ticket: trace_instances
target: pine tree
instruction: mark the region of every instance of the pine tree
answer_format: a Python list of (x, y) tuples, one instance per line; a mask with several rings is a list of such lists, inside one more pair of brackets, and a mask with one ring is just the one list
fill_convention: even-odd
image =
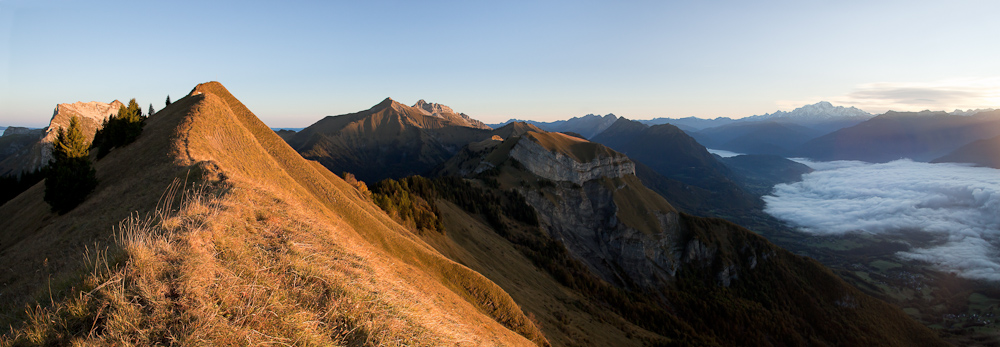
[(147, 117), (153, 115), (155, 112), (152, 104), (150, 104), (149, 107), (148, 114), (147, 112)]
[(141, 114), (141, 109), (133, 97), (127, 106), (121, 106), (117, 114), (111, 116), (103, 122), (102, 128), (98, 130), (94, 137), (93, 146), (98, 148), (97, 157), (102, 158), (109, 153), (112, 148), (124, 146), (134, 141), (141, 135), (142, 129), (144, 122), (147, 117)]
[(50, 164), (45, 184), (44, 200), (49, 203), (53, 211), (62, 214), (71, 210), (84, 201), (87, 195), (95, 189), (97, 185), (96, 172), (89, 157), (89, 147), (81, 130), (77, 117), (72, 117), (68, 129), (60, 128), (53, 150), (53, 160)]
[(169, 94), (166, 98), (165, 106), (169, 106), (171, 103), (171, 101), (169, 96)]

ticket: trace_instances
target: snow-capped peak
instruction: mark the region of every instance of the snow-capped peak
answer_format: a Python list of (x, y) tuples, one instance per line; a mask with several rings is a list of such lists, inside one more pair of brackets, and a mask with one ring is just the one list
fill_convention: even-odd
[(830, 102), (825, 101), (821, 101), (817, 103), (800, 107), (789, 112), (785, 111), (777, 111), (772, 113), (747, 117), (747, 120), (769, 120), (779, 118), (784, 118), (806, 120), (824, 120), (850, 118), (870, 118), (874, 115), (854, 107), (833, 106)]

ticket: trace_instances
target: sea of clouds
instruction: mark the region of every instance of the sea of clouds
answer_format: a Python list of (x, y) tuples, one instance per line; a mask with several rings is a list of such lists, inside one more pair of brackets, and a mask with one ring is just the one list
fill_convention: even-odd
[(739, 153), (725, 150), (711, 149), (707, 149), (708, 153), (719, 155), (719, 156), (724, 158), (738, 156), (743, 154)]
[(906, 234), (923, 233), (937, 240), (933, 245), (897, 253), (902, 258), (927, 262), (967, 278), (1000, 281), (1000, 170), (948, 163), (934, 164), (910, 161), (906, 159), (880, 164), (852, 161), (814, 162), (803, 159), (793, 159), (814, 168), (814, 172), (804, 175), (801, 182), (776, 185), (771, 195), (763, 197), (766, 203), (765, 212), (799, 227), (804, 232), (820, 235), (836, 235), (853, 232), (862, 232), (899, 236), (900, 241), (906, 242)]

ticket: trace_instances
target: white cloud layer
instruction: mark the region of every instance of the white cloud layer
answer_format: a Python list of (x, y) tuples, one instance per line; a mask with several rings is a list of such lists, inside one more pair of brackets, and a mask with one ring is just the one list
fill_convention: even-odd
[(857, 85), (854, 90), (845, 95), (818, 97), (807, 100), (786, 100), (777, 102), (780, 109), (791, 109), (822, 100), (828, 101), (836, 105), (853, 106), (869, 112), (879, 114), (889, 110), (900, 111), (920, 111), (924, 110), (945, 111), (987, 108), (997, 108), (1000, 104), (1000, 76), (989, 78), (964, 78), (925, 82), (882, 82)]
[(777, 185), (771, 195), (764, 197), (767, 213), (798, 226), (804, 232), (823, 235), (835, 235), (853, 232), (864, 232), (899, 236), (901, 241), (906, 241), (904, 232), (930, 234), (941, 240), (936, 245), (924, 248), (915, 248), (896, 254), (902, 258), (925, 261), (947, 271), (953, 271), (966, 278), (1000, 281), (1000, 170), (945, 163), (935, 164), (916, 162), (904, 159), (882, 164), (876, 164), (854, 161), (817, 162), (795, 159), (817, 170), (804, 176), (801, 182)]

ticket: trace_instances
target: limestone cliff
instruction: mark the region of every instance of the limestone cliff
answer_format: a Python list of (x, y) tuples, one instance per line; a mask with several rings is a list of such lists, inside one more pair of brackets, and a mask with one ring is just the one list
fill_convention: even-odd
[(602, 155), (595, 155), (588, 161), (582, 161), (571, 152), (567, 153), (546, 146), (546, 140), (582, 143), (586, 141), (555, 133), (531, 133), (517, 142), (511, 150), (510, 157), (519, 161), (529, 171), (541, 177), (555, 181), (568, 181), (579, 185), (585, 182), (603, 177), (616, 178), (635, 173), (635, 165), (625, 156), (616, 152), (608, 151)]
[[(679, 213), (663, 198), (644, 186), (635, 175), (635, 164), (626, 156), (602, 145), (562, 134), (532, 131), (505, 141), (491, 140), (471, 144), (446, 164), (442, 174), (456, 174), (468, 177), (484, 174), (488, 170), (501, 173), (500, 181), (523, 182), (514, 188), (537, 213), (541, 226), (553, 238), (560, 241), (574, 257), (603, 279), (622, 287), (644, 290), (658, 288), (673, 282), (679, 270), (686, 266), (707, 267), (719, 285), (729, 286), (750, 261), (757, 263), (757, 254), (765, 252), (748, 247), (739, 251), (738, 257), (722, 257), (718, 248), (686, 228)], [(500, 168), (511, 161), (516, 172)]]
[(41, 138), (33, 144), (24, 148), (0, 162), (0, 175), (9, 174), (18, 174), (22, 172), (31, 171), (46, 166), (52, 158), (52, 147), (60, 128), (67, 128), (72, 117), (77, 117), (83, 133), (88, 142), (92, 141), (95, 134), (109, 116), (116, 113), (123, 105), (119, 100), (115, 100), (110, 103), (96, 102), (98, 101), (68, 103), (58, 104), (54, 110), (49, 124), (43, 131)]
[(456, 125), (480, 129), (493, 129), (484, 123), (478, 120), (474, 119), (463, 113), (456, 112), (451, 108), (442, 104), (425, 102), (427, 101), (422, 99), (412, 106), (413, 107), (419, 109), (426, 115), (446, 119), (450, 121)]

